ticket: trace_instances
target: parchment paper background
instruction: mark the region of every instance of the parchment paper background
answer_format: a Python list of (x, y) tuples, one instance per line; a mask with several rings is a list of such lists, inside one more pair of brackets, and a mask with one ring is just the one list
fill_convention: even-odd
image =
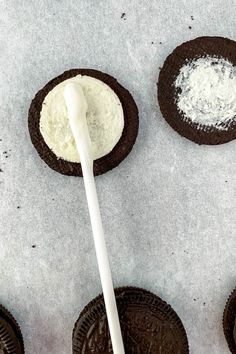
[(156, 84), (160, 67), (168, 54), (179, 44), (200, 35), (218, 35), (236, 39), (236, 5), (234, 0), (160, 0), (156, 1), (120, 0), (50, 0), (0, 0), (0, 210), (0, 302), (12, 312), (22, 328), (27, 354), (67, 354), (71, 352), (71, 340), (73, 325), (84, 306), (101, 291), (82, 179), (63, 176), (49, 169), (39, 158), (30, 142), (27, 125), (27, 113), (32, 98), (45, 83), (65, 70), (78, 67), (97, 68), (112, 75), (131, 92), (138, 105), (140, 114), (140, 129), (137, 142), (131, 154), (118, 168), (96, 179), (115, 286), (133, 285), (143, 287), (157, 294), (173, 306), (181, 318), (188, 334), (191, 354), (227, 354), (228, 350), (222, 331), (222, 314), (227, 297), (236, 285), (235, 269), (236, 265), (236, 161), (235, 157), (236, 141), (220, 146), (199, 146), (181, 137), (170, 128), (161, 116), (156, 97)]

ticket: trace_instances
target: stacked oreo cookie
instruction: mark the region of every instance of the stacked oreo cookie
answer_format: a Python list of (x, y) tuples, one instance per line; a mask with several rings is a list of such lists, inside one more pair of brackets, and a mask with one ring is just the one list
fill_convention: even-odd
[[(155, 295), (143, 289), (132, 287), (126, 287), (124, 288), (118, 288), (115, 292), (125, 349), (125, 353), (129, 354), (138, 353), (143, 354), (148, 353), (163, 354), (189, 354), (188, 342), (185, 330), (180, 319), (174, 310), (165, 302)], [(73, 354), (89, 354), (93, 353), (112, 354), (112, 349), (103, 297), (104, 296), (100, 295), (86, 306), (75, 325), (73, 333)]]

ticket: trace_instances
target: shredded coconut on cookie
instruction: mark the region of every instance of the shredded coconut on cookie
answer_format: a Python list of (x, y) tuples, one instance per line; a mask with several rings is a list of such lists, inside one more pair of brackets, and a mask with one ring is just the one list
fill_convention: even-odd
[(219, 129), (227, 130), (230, 123), (236, 119), (236, 67), (227, 60), (223, 58), (206, 56), (187, 62), (180, 70), (174, 84), (176, 88), (181, 90), (177, 95), (176, 102), (178, 109), (183, 113), (185, 118), (204, 126), (213, 126)]

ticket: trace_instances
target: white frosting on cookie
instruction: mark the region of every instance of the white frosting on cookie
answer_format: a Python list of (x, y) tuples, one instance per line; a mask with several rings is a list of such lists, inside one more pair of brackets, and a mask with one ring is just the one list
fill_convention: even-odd
[(236, 119), (236, 67), (230, 62), (222, 58), (208, 57), (202, 57), (187, 63), (182, 67), (175, 81), (175, 87), (181, 90), (177, 98), (177, 105), (179, 110), (183, 112), (184, 116), (194, 122), (208, 126), (214, 126), (218, 128), (227, 130), (229, 123)]
[(66, 105), (64, 97), (64, 90), (66, 85), (71, 82), (78, 82), (82, 89), (88, 105), (87, 115), (86, 115), (89, 132), (92, 144), (92, 156), (94, 160), (104, 156), (111, 152), (121, 137), (124, 126), (124, 117), (122, 105), (117, 95), (108, 85), (101, 81), (92, 77), (79, 75), (62, 82), (56, 86), (48, 93), (43, 102), (40, 118), (40, 131), (46, 143), (56, 156), (70, 162), (81, 162), (70, 127), (68, 118)]

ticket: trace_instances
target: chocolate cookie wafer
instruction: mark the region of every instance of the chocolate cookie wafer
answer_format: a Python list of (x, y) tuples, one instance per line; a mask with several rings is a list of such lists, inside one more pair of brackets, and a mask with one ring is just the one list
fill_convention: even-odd
[[(160, 73), (158, 83), (158, 100), (162, 114), (165, 119), (173, 129), (183, 136), (199, 144), (220, 144), (228, 142), (236, 138), (236, 42), (227, 38), (217, 37), (200, 37), (184, 43), (177, 47), (166, 59)], [(202, 85), (202, 91), (199, 90)]]
[(24, 347), (23, 340), (20, 328), (18, 324), (11, 314), (2, 306), (0, 304), (0, 353), (3, 354), (23, 354), (24, 352)]
[[(143, 289), (131, 287), (124, 287), (115, 290), (116, 298), (120, 320), (125, 349), (126, 354), (185, 354), (189, 353), (188, 341), (184, 327), (180, 319), (174, 310), (165, 302), (155, 295)], [(85, 307), (75, 325), (73, 332), (73, 354), (88, 354), (92, 353), (109, 354), (113, 353), (110, 338), (103, 296), (100, 295)]]
[[(119, 84), (116, 79), (109, 75), (96, 70), (88, 69), (72, 69), (53, 79), (38, 92), (32, 102), (29, 110), (28, 119), (28, 123), (31, 140), (39, 155), (52, 169), (65, 175), (82, 176), (81, 164), (78, 162), (69, 161), (56, 155), (53, 151), (47, 144), (42, 134), (40, 127), (41, 112), (47, 96), (55, 87), (66, 80), (71, 79), (77, 76), (88, 77), (96, 79), (109, 86), (109, 87), (117, 96), (123, 109), (124, 123), (122, 133), (119, 140), (111, 151), (107, 154), (99, 158), (94, 160), (94, 175), (100, 175), (116, 167), (130, 152), (135, 142), (137, 136), (139, 123), (138, 114), (138, 110), (134, 100), (128, 90)], [(56, 108), (54, 106), (54, 112), (51, 114), (59, 114), (60, 107)], [(91, 114), (97, 115), (96, 109)], [(60, 141), (60, 130), (58, 140)], [(48, 129), (53, 129), (53, 127), (49, 127)]]
[(234, 354), (236, 354), (236, 289), (235, 289), (230, 296), (227, 302), (224, 310), (223, 321), (223, 328), (224, 332), (230, 351)]

